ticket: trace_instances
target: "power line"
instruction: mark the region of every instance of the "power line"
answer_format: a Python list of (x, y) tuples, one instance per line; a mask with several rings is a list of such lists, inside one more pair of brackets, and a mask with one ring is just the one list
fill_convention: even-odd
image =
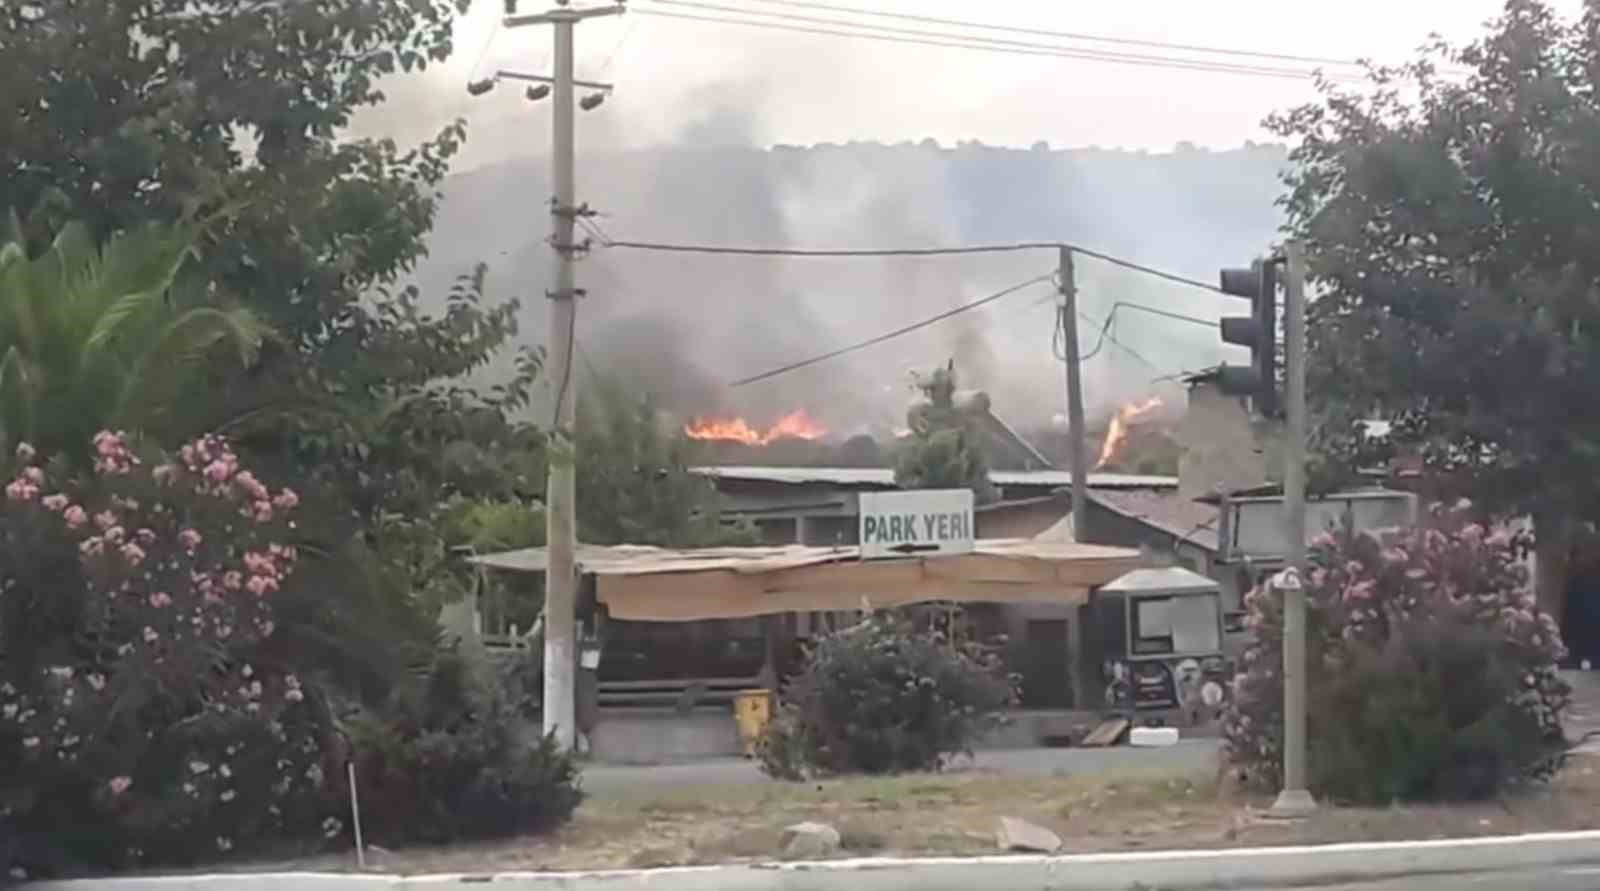
[[(981, 45), (1073, 54), (1069, 57), (1094, 58), (1102, 61), (1165, 65), (1171, 63), (1205, 66), (1206, 70), (1235, 70), (1239, 73), (1271, 74), (1304, 78), (1313, 74), (1310, 70), (1295, 68), (1253, 66), (1231, 62), (1157, 55), (1123, 53), (1086, 47), (1073, 47), (1056, 44), (875, 24), (835, 18), (747, 9), (704, 0), (653, 0), (657, 4), (705, 10), (717, 13), (751, 16), (810, 24), (852, 28), (867, 33), (962, 41)], [(1347, 61), (1334, 61), (1333, 64), (1350, 65)], [(948, 24), (954, 20), (940, 20)]]
[[(829, 28), (814, 27), (778, 21), (731, 18), (724, 15), (702, 15), (643, 7), (633, 7), (638, 14), (783, 31), (873, 40), (886, 42), (974, 50), (1012, 55), (1053, 57), (1172, 69), (1305, 80), (1318, 73), (1308, 69), (1273, 68), (1204, 60), (1117, 54), (1096, 50), (970, 36), (923, 32), (938, 37), (895, 36), (900, 33), (917, 34), (911, 30), (836, 20), (824, 20), (838, 27)], [(1348, 75), (1326, 75), (1326, 79), (1347, 82), (1362, 82), (1361, 78)], [(775, 15), (739, 10), (742, 15)], [(848, 32), (839, 27), (860, 29)]]
[(858, 7), (801, 0), (746, 0), (751, 2), (784, 7), (807, 9), (964, 28), (996, 31), (1073, 40), (1160, 49), (1299, 63), (1359, 67), (1363, 64), (1361, 60), (1256, 51), (1101, 35), (1008, 25), (866, 9)]
[(730, 382), (729, 387), (738, 387), (764, 380), (890, 340), (993, 302), (1037, 284), (1052, 280), (1053, 273), (1046, 274), (1021, 282), (979, 299), (902, 327), (836, 350)]
[(1128, 301), (1116, 301), (1111, 308), (1112, 316), (1120, 308), (1133, 309), (1163, 317), (1213, 328), (1220, 328), (1220, 323), (1214, 320), (1178, 313)]
[(1161, 270), (1103, 252), (1067, 243), (1055, 242), (1027, 242), (935, 248), (863, 249), (806, 249), (708, 245), (601, 239), (604, 247), (652, 251), (725, 255), (827, 258), (914, 256), (935, 256), (1001, 253), (1035, 250), (1058, 250), (1065, 247), (1079, 254), (1169, 281), (1215, 293), (1225, 293), (1215, 285)]

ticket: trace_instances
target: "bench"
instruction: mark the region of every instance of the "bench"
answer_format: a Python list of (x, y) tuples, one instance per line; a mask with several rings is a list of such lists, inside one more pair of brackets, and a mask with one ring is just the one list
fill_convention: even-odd
[(673, 707), (683, 713), (701, 704), (730, 705), (736, 695), (743, 691), (762, 688), (762, 680), (758, 677), (618, 681), (600, 681), (598, 693), (598, 704), (603, 707)]

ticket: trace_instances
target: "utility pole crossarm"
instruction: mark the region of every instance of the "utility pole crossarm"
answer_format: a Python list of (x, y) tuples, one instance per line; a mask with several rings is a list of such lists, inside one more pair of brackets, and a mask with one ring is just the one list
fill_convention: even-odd
[(627, 8), (620, 3), (612, 6), (597, 7), (578, 9), (563, 7), (542, 13), (523, 15), (511, 15), (503, 18), (503, 26), (510, 28), (540, 24), (555, 24), (560, 23), (571, 24), (581, 20), (598, 17), (623, 14)]

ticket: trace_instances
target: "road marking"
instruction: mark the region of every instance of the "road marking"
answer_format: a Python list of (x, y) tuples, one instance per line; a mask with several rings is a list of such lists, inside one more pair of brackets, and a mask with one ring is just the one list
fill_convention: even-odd
[(1600, 868), (1580, 868), (1578, 869), (1572, 869), (1564, 870), (1563, 874), (1573, 876), (1600, 875)]

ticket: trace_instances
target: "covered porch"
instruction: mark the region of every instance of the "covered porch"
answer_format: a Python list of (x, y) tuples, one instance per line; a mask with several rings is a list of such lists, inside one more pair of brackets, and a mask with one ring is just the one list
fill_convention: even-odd
[[(1079, 611), (1093, 590), (1143, 565), (1138, 550), (1042, 539), (979, 540), (970, 553), (863, 561), (856, 547), (773, 546), (673, 550), (646, 546), (579, 546), (577, 561), (582, 576), (579, 615), (583, 635), (601, 643), (599, 665), (580, 672), (580, 727), (596, 754), (612, 760), (646, 761), (728, 754), (739, 748), (728, 702), (737, 691), (754, 688), (775, 689), (798, 666), (807, 640), (857, 621), (861, 611), (926, 604), (918, 618), (982, 640), (1006, 639), (1008, 662), (1023, 678), (1024, 706), (1062, 709), (1074, 705), (1074, 654), (1081, 650)], [(486, 571), (543, 574), (547, 560), (541, 547), (468, 558)]]

